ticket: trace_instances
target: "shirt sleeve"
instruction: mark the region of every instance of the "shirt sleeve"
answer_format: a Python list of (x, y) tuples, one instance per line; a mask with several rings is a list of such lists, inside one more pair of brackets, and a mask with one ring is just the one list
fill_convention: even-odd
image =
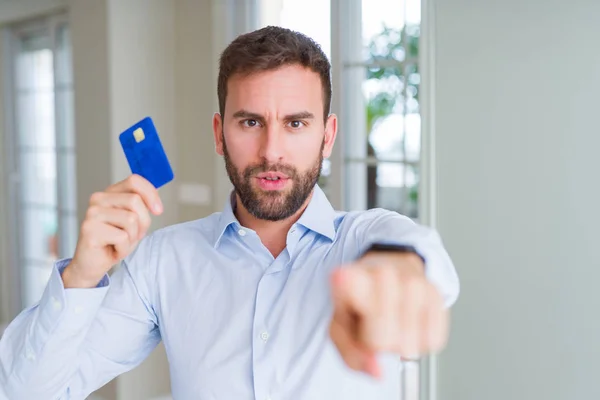
[(116, 376), (135, 367), (144, 360), (160, 341), (156, 318), (149, 301), (148, 269), (145, 264), (148, 260), (147, 250), (140, 244), (135, 257), (131, 256), (118, 267), (109, 279), (107, 275), (95, 289), (64, 289), (61, 273), (70, 260), (62, 260), (56, 264), (41, 299), (38, 304), (21, 312), (9, 325), (0, 340), (0, 398), (19, 399), (49, 398), (56, 399), (83, 399)]
[(453, 262), (444, 246), (440, 236), (436, 230), (423, 225), (419, 225), (409, 218), (394, 212), (381, 209), (374, 209), (367, 212), (368, 217), (363, 223), (364, 230), (358, 235), (360, 255), (373, 244), (411, 245), (425, 261), (426, 271), (426, 276), (440, 291), (444, 299), (445, 304), (448, 308), (455, 303), (458, 297), (460, 288), (458, 275)]

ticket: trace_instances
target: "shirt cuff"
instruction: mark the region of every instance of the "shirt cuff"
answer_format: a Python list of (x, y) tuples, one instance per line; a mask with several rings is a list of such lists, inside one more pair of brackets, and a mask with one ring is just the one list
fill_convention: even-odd
[(61, 275), (63, 271), (71, 260), (69, 259), (64, 259), (56, 262), (48, 282), (37, 309), (38, 315), (37, 321), (45, 332), (50, 333), (56, 329), (65, 330), (71, 332), (80, 330), (90, 325), (97, 313), (108, 291), (110, 280), (107, 274), (95, 288), (85, 289), (73, 288), (65, 289)]
[(365, 251), (373, 244), (400, 245), (406, 245), (414, 247), (417, 253), (424, 261), (426, 277), (433, 285), (437, 287), (442, 295), (446, 307), (450, 307), (456, 302), (460, 288), (457, 275), (452, 261), (442, 245), (438, 233), (432, 230), (425, 230), (421, 227), (421, 231), (425, 233), (416, 237), (399, 240), (379, 235), (371, 237), (365, 245)]

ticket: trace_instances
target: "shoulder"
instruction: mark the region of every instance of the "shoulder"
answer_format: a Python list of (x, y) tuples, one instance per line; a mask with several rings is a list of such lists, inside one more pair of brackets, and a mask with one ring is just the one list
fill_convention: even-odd
[(137, 286), (147, 293), (155, 293), (158, 278), (172, 274), (176, 276), (176, 271), (183, 265), (187, 265), (185, 260), (196, 260), (212, 248), (215, 234), (219, 221), (219, 213), (214, 213), (204, 218), (175, 224), (155, 230), (140, 241), (136, 248), (123, 261), (121, 265)]
[(381, 208), (373, 208), (373, 209), (357, 211), (342, 212), (338, 212), (338, 222), (336, 225), (342, 230), (358, 230), (364, 232), (372, 229), (376, 229), (381, 226), (385, 226), (392, 225), (398, 228), (413, 228), (418, 225), (410, 218), (397, 212)]
[(191, 239), (195, 241), (200, 240), (205, 240), (210, 241), (214, 236), (215, 230), (219, 223), (221, 213), (217, 212), (203, 218), (179, 223), (158, 229), (147, 238), (154, 242), (154, 245), (159, 245), (164, 242), (184, 240), (187, 241)]
[(211, 245), (215, 236), (215, 231), (218, 226), (220, 213), (215, 213), (200, 219), (188, 221), (167, 226), (154, 231), (141, 240), (136, 248), (124, 261), (133, 268), (138, 269), (155, 270), (158, 266), (164, 262), (168, 262), (177, 257), (177, 255), (190, 249), (199, 249)]

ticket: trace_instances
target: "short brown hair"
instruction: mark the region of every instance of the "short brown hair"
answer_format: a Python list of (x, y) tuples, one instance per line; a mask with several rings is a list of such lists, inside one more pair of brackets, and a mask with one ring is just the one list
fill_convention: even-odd
[(270, 26), (239, 36), (226, 47), (220, 58), (217, 94), (219, 102), (219, 112), (224, 116), (227, 93), (227, 85), (230, 78), (236, 74), (249, 75), (259, 72), (274, 70), (287, 65), (299, 65), (309, 69), (319, 74), (323, 89), (324, 111), (324, 120), (326, 121), (330, 111), (332, 93), (330, 72), (331, 66), (329, 61), (319, 45), (312, 39), (301, 33), (277, 26)]

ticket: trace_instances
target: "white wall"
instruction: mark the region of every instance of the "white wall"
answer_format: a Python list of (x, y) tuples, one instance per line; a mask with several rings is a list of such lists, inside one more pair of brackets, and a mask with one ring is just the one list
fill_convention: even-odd
[(438, 191), (438, 224), (457, 265), (462, 281), (462, 296), (454, 310), (451, 344), (440, 360), (439, 400), (532, 400), (600, 399), (598, 364), (600, 357), (600, 320), (597, 316), (600, 305), (600, 254), (597, 250), (600, 194), (597, 175), (600, 170), (598, 120), (598, 95), (600, 91), (600, 54), (598, 50), (600, 2), (592, 0), (555, 1), (541, 0), (437, 0), (435, 20), (436, 123)]
[[(120, 181), (131, 174), (117, 135), (146, 116), (151, 116), (160, 135), (161, 141), (171, 162), (177, 163), (176, 145), (175, 106), (175, 0), (108, 0), (107, 7), (109, 61), (111, 129), (112, 182)], [(177, 206), (174, 185), (168, 185), (160, 189), (161, 198), (166, 207), (162, 216), (153, 219), (156, 228), (177, 222)]]
[(83, 220), (91, 194), (108, 186), (112, 183), (111, 144), (116, 138), (117, 133), (112, 131), (110, 97), (109, 54), (107, 2), (103, 1), (85, 2), (78, 0), (70, 0), (69, 11), (69, 23), (71, 28), (74, 86), (75, 120), (77, 167), (77, 192), (79, 221)]
[(212, 116), (215, 111), (216, 93), (216, 82), (211, 78), (218, 62), (213, 57), (214, 23), (212, 2), (208, 0), (199, 1), (193, 0), (176, 0), (175, 21), (176, 45), (175, 49), (176, 71), (176, 100), (178, 168), (176, 172), (180, 183), (196, 185), (209, 189), (207, 204), (179, 203), (179, 220), (195, 219), (215, 211), (220, 205), (214, 202), (214, 167), (216, 156), (212, 131)]

